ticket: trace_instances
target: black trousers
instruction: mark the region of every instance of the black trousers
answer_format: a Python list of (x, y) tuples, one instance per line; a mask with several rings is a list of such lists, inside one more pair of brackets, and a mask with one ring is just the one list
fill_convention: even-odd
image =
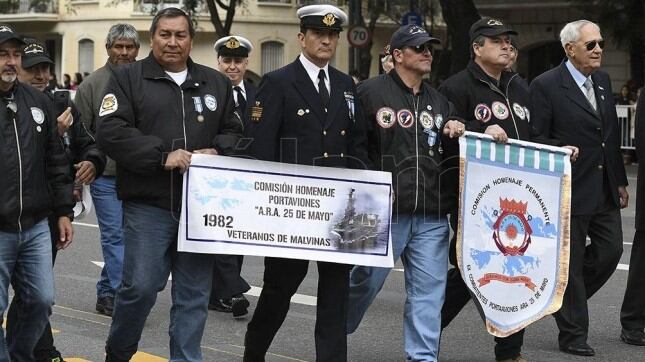
[[(264, 285), (253, 316), (248, 325), (245, 340), (244, 361), (264, 361), (264, 357), (273, 339), (286, 317), (290, 304), (290, 300), (297, 290), (307, 273), (309, 261), (305, 260), (286, 259), (265, 257)], [(347, 361), (347, 351), (346, 321), (350, 265), (322, 262), (317, 262), (318, 270), (317, 311), (315, 329), (316, 361)]]
[[(622, 254), (622, 230), (620, 210), (608, 200), (594, 215), (571, 216), (569, 275), (568, 284), (564, 294), (562, 308), (554, 315), (559, 329), (559, 344), (562, 348), (576, 344), (587, 343), (589, 321), (587, 300), (597, 292), (613, 274)], [(591, 241), (590, 245), (586, 246), (586, 239), (588, 235)]]
[(247, 292), (250, 288), (249, 284), (240, 276), (243, 262), (243, 256), (239, 255), (215, 255), (214, 258), (215, 258), (213, 270), (213, 280), (210, 298), (211, 304), (219, 299), (228, 299), (234, 296)]
[(630, 259), (628, 279), (620, 316), (622, 328), (626, 330), (638, 330), (642, 331), (645, 327), (645, 229), (641, 229), (636, 231), (633, 242)]
[[(458, 268), (455, 267), (448, 270), (444, 305), (441, 312), (441, 329), (447, 327), (450, 323), (459, 313), (471, 298), (471, 294), (464, 281)], [(521, 348), (523, 344), (524, 330), (523, 329), (507, 337), (494, 337), (496, 344), (494, 349), (496, 360), (502, 360), (515, 358), (521, 354)], [(456, 236), (453, 236), (450, 244), (449, 257), (452, 264), (457, 266), (456, 255)], [(456, 225), (456, 220), (451, 220), (451, 225)]]
[[(50, 359), (52, 355), (58, 353), (55, 347), (50, 323), (48, 322), (42, 335), (34, 349), (34, 356), (37, 361)], [(6, 323), (6, 339), (11, 341), (14, 329), (20, 323), (21, 305), (21, 301), (17, 293), (12, 300), (12, 301), (7, 312)], [(48, 220), (52, 242), (52, 262), (55, 262), (58, 250), (56, 246), (60, 235), (58, 229), (58, 217), (54, 216), (50, 216)]]

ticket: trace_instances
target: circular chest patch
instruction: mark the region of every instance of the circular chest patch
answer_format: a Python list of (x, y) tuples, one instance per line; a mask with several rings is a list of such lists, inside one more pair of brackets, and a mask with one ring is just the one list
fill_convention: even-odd
[(527, 122), (530, 122), (530, 113), (528, 108), (526, 107), (524, 107), (525, 114), (526, 116)]
[(378, 110), (376, 115), (377, 123), (383, 128), (389, 128), (394, 125), (396, 121), (396, 117), (395, 113), (393, 109), (388, 107), (383, 107)]
[(475, 108), (474, 113), (475, 119), (476, 119), (483, 122), (488, 122), (491, 118), (492, 114), (491, 110), (488, 105), (487, 105), (483, 103), (479, 103)]
[(424, 129), (429, 129), (433, 127), (435, 123), (433, 118), (431, 114), (430, 113), (426, 111), (422, 111), (419, 117), (419, 121)]
[(408, 128), (412, 126), (414, 122), (414, 118), (410, 110), (404, 109), (397, 111), (397, 119), (400, 126), (404, 128)]
[(514, 112), (520, 119), (525, 120), (526, 118), (525, 107), (523, 107), (517, 103), (514, 103), (513, 106), (513, 110)]
[(207, 94), (204, 97), (204, 102), (207, 108), (211, 111), (215, 111), (217, 108), (217, 102), (216, 98), (213, 95)]
[(492, 103), (492, 112), (494, 116), (498, 119), (503, 120), (507, 119), (509, 115), (509, 109), (504, 103), (497, 101)]
[(35, 122), (39, 125), (43, 124), (43, 123), (45, 119), (44, 112), (39, 108), (35, 107), (31, 107), (31, 110), (32, 116)]

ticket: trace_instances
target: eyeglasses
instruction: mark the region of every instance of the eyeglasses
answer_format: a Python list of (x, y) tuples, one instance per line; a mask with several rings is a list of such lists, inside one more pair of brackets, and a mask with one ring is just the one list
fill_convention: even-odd
[(593, 40), (585, 44), (587, 51), (591, 51), (595, 49), (596, 47), (597, 44), (601, 50), (602, 49), (603, 49), (605, 44), (604, 40), (600, 40), (600, 41)]
[(424, 51), (428, 50), (430, 54), (433, 54), (433, 48), (431, 44), (426, 43), (414, 47), (410, 46), (408, 48), (412, 50), (416, 53), (418, 54), (422, 54)]

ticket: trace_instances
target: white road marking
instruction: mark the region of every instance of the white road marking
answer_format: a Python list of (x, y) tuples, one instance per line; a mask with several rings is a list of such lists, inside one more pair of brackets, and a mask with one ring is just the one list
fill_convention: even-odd
[[(317, 302), (317, 296), (311, 296), (297, 293), (292, 296), (291, 301), (293, 303), (312, 306), (316, 306)], [(244, 294), (252, 296), (259, 297), (262, 290), (262, 288), (254, 286), (251, 286), (251, 289)], [(90, 261), (95, 265), (101, 268), (104, 266), (104, 262), (96, 261)], [(170, 275), (169, 280), (172, 280), (172, 275)]]

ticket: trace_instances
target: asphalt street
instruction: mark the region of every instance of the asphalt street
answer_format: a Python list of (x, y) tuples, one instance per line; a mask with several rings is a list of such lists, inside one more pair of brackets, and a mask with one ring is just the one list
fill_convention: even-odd
[[(59, 254), (55, 270), (57, 297), (51, 320), (57, 347), (69, 361), (103, 361), (104, 347), (111, 319), (95, 312), (96, 292), (95, 285), (99, 276), (101, 257), (98, 229), (94, 215), (75, 222), (75, 240), (72, 246)], [(620, 329), (619, 314), (626, 282), (631, 244), (634, 232), (635, 166), (629, 166), (631, 206), (623, 211), (624, 251), (619, 267), (606, 285), (589, 301), (590, 321), (589, 343), (596, 349), (596, 357), (574, 357), (559, 352), (557, 344), (557, 330), (553, 317), (547, 317), (529, 327), (526, 332), (523, 355), (530, 361), (645, 361), (645, 347), (628, 346), (619, 340)], [(404, 280), (400, 264), (391, 273), (383, 289), (369, 310), (361, 326), (348, 340), (348, 352), (350, 361), (405, 361), (403, 347), (402, 316), (405, 291)], [(312, 262), (309, 273), (294, 299), (288, 316), (282, 328), (275, 338), (267, 361), (313, 361), (315, 357), (314, 337), (315, 311), (315, 300), (317, 281), (316, 269)], [(440, 359), (444, 361), (494, 361), (493, 337), (486, 332), (483, 323), (471, 302), (444, 332), (442, 337)], [(234, 320), (231, 315), (211, 311), (202, 343), (204, 361), (240, 361), (243, 353), (243, 339), (248, 319)], [(168, 318), (170, 306), (170, 289), (160, 293), (147, 322), (135, 361), (165, 361), (168, 357)], [(261, 258), (246, 257), (242, 275), (254, 287), (248, 295), (252, 314), (262, 282), (263, 263)]]

